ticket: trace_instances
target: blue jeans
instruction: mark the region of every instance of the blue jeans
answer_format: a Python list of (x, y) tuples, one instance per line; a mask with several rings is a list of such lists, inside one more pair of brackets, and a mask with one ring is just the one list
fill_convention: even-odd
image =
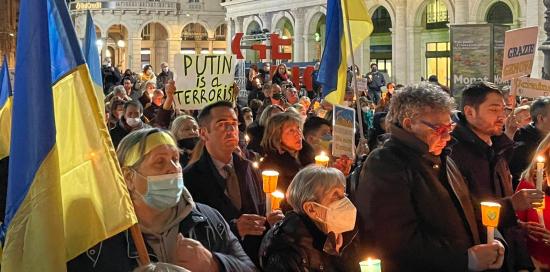
[(376, 105), (378, 105), (379, 102), (381, 97), (381, 91), (368, 90), (368, 95), (370, 98), (375, 104)]

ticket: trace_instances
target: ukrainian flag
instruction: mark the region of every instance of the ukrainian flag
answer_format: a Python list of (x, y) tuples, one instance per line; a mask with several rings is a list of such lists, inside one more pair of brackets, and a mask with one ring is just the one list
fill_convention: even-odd
[[(347, 67), (352, 64), (347, 62), (351, 53), (349, 44), (351, 40), (353, 50), (356, 50), (367, 37), (372, 33), (373, 27), (372, 21), (363, 0), (328, 0), (327, 7), (327, 22), (325, 44), (325, 48), (322, 57), (318, 80), (322, 85), (322, 92), (325, 99), (333, 104), (342, 104), (344, 100), (347, 80)], [(350, 33), (348, 34), (348, 22)]]
[(2, 262), (2, 271), (66, 271), (66, 261), (77, 256), (95, 244), (128, 228), (137, 222), (131, 201), (123, 179), (93, 86), (89, 71), (81, 50), (64, 0), (21, 0), (17, 48), (15, 84), (18, 90), (14, 93), (10, 158), (6, 214), (3, 229), (6, 233)]
[(9, 156), (10, 135), (11, 129), (12, 102), (12, 95), (11, 82), (10, 82), (8, 65), (6, 56), (4, 56), (2, 67), (2, 69), (0, 72), (0, 160), (8, 156)]
[(104, 109), (104, 98), (102, 77), (101, 70), (99, 54), (96, 42), (97, 41), (96, 36), (95, 25), (92, 18), (90, 11), (88, 9), (86, 20), (86, 28), (85, 37), (83, 45), (83, 52), (90, 72), (93, 85), (100, 106)]

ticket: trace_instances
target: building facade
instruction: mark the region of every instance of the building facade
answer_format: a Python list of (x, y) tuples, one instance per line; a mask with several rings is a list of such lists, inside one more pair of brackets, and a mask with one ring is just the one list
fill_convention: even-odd
[(113, 66), (117, 66), (122, 70), (129, 69), (139, 73), (144, 65), (151, 64), (156, 72), (160, 72), (160, 63), (167, 62), (173, 67), (174, 55), (180, 52), (191, 54), (207, 53), (226, 54), (226, 31), (225, 12), (219, 0), (171, 0), (81, 1), (68, 1), (69, 9), (74, 21), (76, 32), (80, 39), (84, 38), (85, 33), (86, 11), (90, 11), (94, 20), (102, 62), (109, 57)]
[(0, 0), (0, 7), (2, 7), (0, 10), (0, 55), (3, 60), (3, 55), (7, 56), (8, 62), (8, 66), (13, 69), (15, 65), (15, 60), (16, 38), (18, 20), (19, 8), (19, 0)]
[[(449, 24), (468, 24), (491, 23), (508, 25), (511, 29), (528, 26), (540, 26), (539, 45), (547, 38), (543, 30), (545, 8), (542, 1), (538, 0), (367, 0), (366, 4), (374, 25), (374, 31), (370, 38), (366, 40), (355, 54), (355, 60), (364, 75), (369, 68), (370, 63), (377, 63), (379, 68), (387, 73), (393, 81), (406, 84), (418, 81), (431, 75), (437, 75), (441, 83), (448, 85), (450, 80), (450, 49)], [(324, 46), (326, 0), (229, 0), (222, 3), (227, 12), (228, 39), (237, 32), (252, 34), (265, 29), (293, 39), (292, 53), (294, 62), (306, 62), (319, 60)], [(540, 77), (543, 63), (543, 54), (539, 50), (535, 60), (532, 77)], [(255, 56), (247, 53), (247, 59), (254, 61)]]

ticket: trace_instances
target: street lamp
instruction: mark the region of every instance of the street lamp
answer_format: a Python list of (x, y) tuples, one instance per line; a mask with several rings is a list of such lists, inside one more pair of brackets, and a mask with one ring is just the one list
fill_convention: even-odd
[(544, 65), (542, 73), (542, 78), (545, 79), (550, 80), (550, 0), (543, 0), (543, 2), (546, 8), (545, 15), (544, 31), (545, 30), (547, 37), (547, 38), (542, 44), (539, 49), (542, 50), (544, 55)]

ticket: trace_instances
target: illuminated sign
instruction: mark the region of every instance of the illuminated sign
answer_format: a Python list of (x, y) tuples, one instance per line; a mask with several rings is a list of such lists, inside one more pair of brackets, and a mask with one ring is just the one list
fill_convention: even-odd
[(70, 3), (70, 10), (78, 11), (87, 10), (92, 10), (109, 8), (113, 8), (114, 3), (110, 2), (80, 2), (76, 3)]

